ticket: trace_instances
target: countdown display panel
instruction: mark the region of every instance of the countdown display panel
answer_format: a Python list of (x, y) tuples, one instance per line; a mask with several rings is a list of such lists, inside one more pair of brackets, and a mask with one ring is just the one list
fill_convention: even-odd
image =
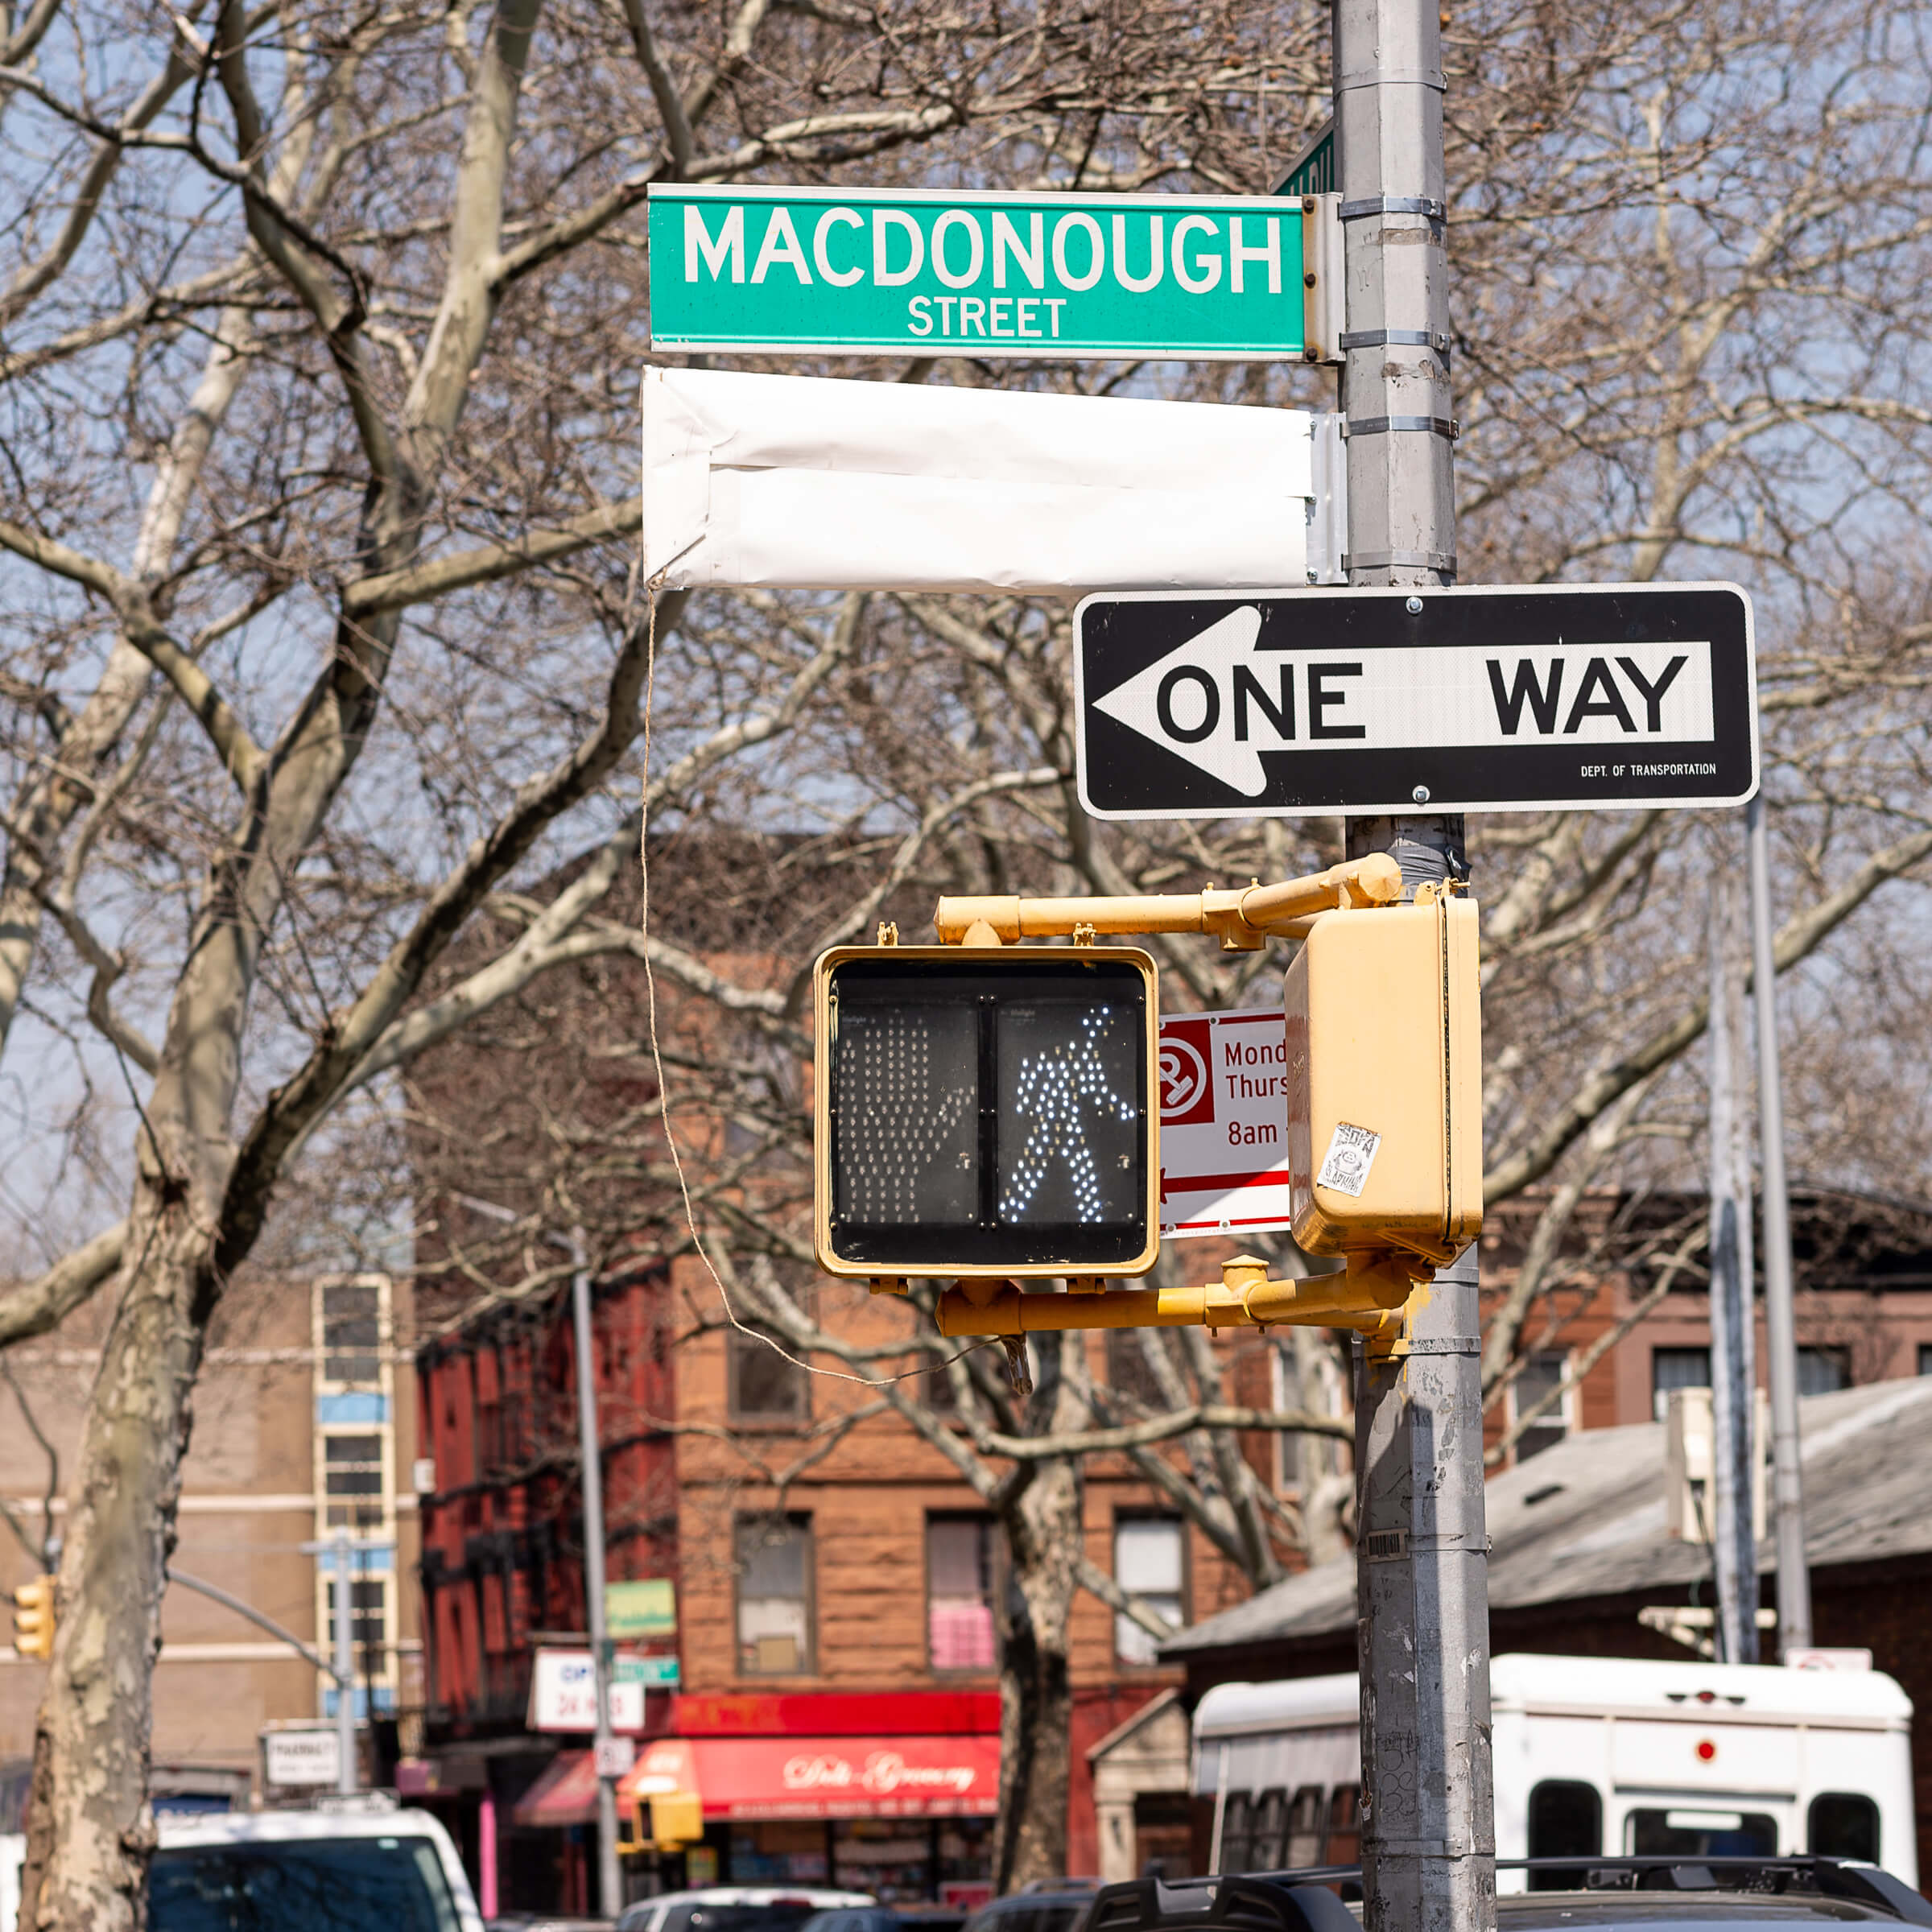
[(1029, 949), (1000, 960), (945, 955), (895, 960), (890, 951), (841, 960), (826, 975), (821, 1013), (826, 1043), (822, 1128), (828, 1146), (829, 1208), (822, 1243), (844, 1268), (892, 1272), (1124, 1270), (1147, 1265), (1154, 1247), (1150, 1197), (1150, 1034), (1157, 1020), (1144, 956), (1091, 958), (1071, 951), (1059, 957)]

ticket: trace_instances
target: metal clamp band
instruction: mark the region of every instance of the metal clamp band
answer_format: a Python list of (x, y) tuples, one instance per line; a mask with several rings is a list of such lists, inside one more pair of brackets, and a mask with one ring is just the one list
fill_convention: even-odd
[(1348, 222), (1381, 215), (1407, 214), (1427, 216), (1431, 221), (1447, 221), (1447, 202), (1426, 197), (1377, 196), (1343, 201), (1339, 210), (1340, 220)]
[(1397, 568), (1430, 569), (1452, 577), (1457, 574), (1458, 564), (1455, 554), (1417, 551), (1389, 550), (1356, 553), (1344, 553), (1340, 562), (1344, 574), (1356, 569)]
[(1474, 1336), (1414, 1337), (1403, 1344), (1410, 1356), (1480, 1356), (1483, 1351), (1480, 1338)]
[(1341, 427), (1344, 438), (1388, 433), (1434, 433), (1453, 442), (1459, 437), (1459, 420), (1426, 415), (1389, 415), (1346, 419)]
[(1344, 332), (1339, 338), (1339, 347), (1344, 351), (1385, 346), (1422, 346), (1431, 348), (1447, 358), (1451, 352), (1451, 339), (1447, 332), (1406, 329), (1377, 329)]
[(1446, 92), (1446, 78), (1441, 68), (1410, 69), (1373, 68), (1339, 76), (1333, 83), (1331, 91), (1335, 93), (1370, 87), (1404, 85), (1419, 85)]

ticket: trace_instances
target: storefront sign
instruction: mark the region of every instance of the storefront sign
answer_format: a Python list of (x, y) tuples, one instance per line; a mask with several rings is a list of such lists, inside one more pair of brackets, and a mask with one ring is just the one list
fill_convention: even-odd
[(886, 1749), (869, 1752), (861, 1761), (840, 1752), (803, 1752), (786, 1759), (782, 1769), (782, 1781), (787, 1792), (863, 1792), (881, 1797), (919, 1791), (962, 1797), (972, 1790), (978, 1773), (971, 1764), (910, 1764), (901, 1750)]
[(914, 1690), (896, 1692), (774, 1692), (730, 1695), (681, 1695), (674, 1701), (671, 1728), (682, 1737), (804, 1737), (999, 1733), (1001, 1704), (997, 1691)]
[(334, 1788), (338, 1780), (339, 1738), (332, 1724), (326, 1728), (264, 1730), (262, 1735), (264, 1757), (264, 1782), (276, 1788)]
[(667, 1637), (675, 1633), (677, 1628), (675, 1583), (668, 1579), (619, 1581), (607, 1585), (605, 1593), (607, 1631), (613, 1638)]
[[(527, 1724), (530, 1729), (543, 1732), (589, 1732), (596, 1729), (596, 1697), (594, 1667), (591, 1652), (539, 1649), (535, 1654)], [(609, 1686), (611, 1728), (618, 1732), (636, 1732), (644, 1727), (645, 1687), (641, 1682), (619, 1680)]]
[(992, 1736), (707, 1740), (698, 1747), (700, 1779), (708, 1814), (733, 1818), (894, 1818), (993, 1815), (997, 1808), (998, 1739)]

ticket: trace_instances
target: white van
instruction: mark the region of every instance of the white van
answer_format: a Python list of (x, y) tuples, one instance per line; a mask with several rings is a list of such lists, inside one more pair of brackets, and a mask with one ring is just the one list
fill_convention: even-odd
[[(1657, 1853), (1686, 1856), (1816, 1852), (1872, 1861), (1916, 1887), (1918, 1875), (1909, 1736), (1912, 1705), (1897, 1683), (1883, 1673), (1517, 1654), (1495, 1657), (1491, 1673), (1496, 1849), (1501, 1858)], [(1236, 1872), (1355, 1862), (1359, 1856), (1360, 1769), (1357, 1677), (1353, 1673), (1296, 1680), (1217, 1685), (1202, 1698), (1194, 1718), (1194, 1791), (1215, 1801), (1212, 1870)], [(1525, 1874), (1503, 1873), (1502, 1888), (1522, 1889)]]

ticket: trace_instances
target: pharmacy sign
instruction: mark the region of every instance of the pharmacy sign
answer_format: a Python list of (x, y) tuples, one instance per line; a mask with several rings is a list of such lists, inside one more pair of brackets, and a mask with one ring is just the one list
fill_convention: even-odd
[(654, 184), (649, 191), (652, 347), (667, 353), (749, 351), (1030, 358), (1128, 356), (1232, 360), (1302, 359), (1307, 341), (1304, 227), (1319, 215), (1315, 199), (746, 188)]

